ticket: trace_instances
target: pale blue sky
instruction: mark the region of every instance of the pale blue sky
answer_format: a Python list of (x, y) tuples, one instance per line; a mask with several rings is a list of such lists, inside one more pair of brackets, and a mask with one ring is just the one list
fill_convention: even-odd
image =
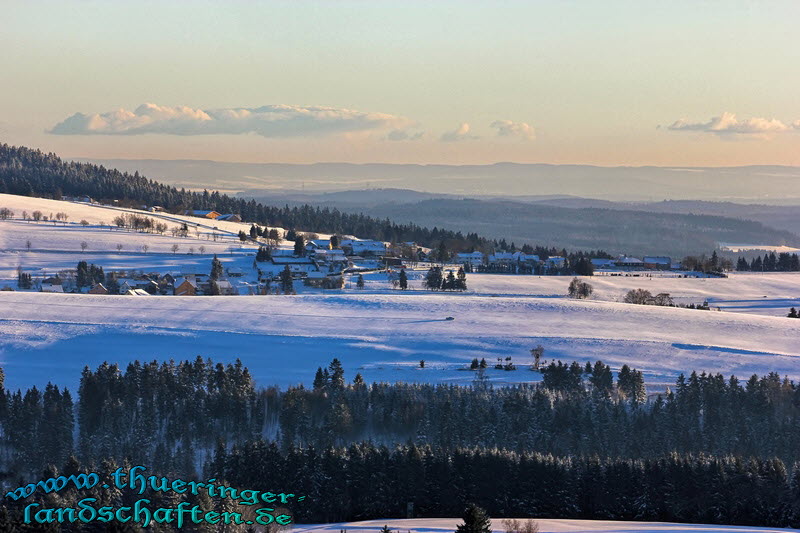
[[(359, 161), (477, 163), (509, 160), (556, 163), (715, 165), (765, 163), (800, 165), (800, 106), (800, 1), (614, 1), (480, 2), (338, 1), (316, 2), (3, 2), (0, 26), (0, 140), (54, 150), (66, 156), (147, 158), (196, 158), (248, 161)], [(274, 109), (248, 123), (212, 114), (201, 123), (187, 122), (182, 110), (170, 124), (164, 116), (179, 105), (206, 111), (290, 105), (291, 121), (275, 130)], [(133, 112), (144, 102), (159, 105), (159, 115), (102, 116), (101, 126), (91, 115), (109, 113), (121, 108)], [(88, 115), (55, 129), (62, 134), (45, 133), (78, 112)], [(308, 112), (315, 105), (332, 109)]]

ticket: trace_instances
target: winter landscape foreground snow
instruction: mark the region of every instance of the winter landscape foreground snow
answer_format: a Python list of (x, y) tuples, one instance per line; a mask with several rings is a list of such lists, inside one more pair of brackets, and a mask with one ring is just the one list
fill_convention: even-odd
[[(649, 522), (632, 522), (556, 519), (536, 519), (542, 533), (579, 533), (583, 532), (634, 533), (659, 533), (663, 532), (680, 533), (763, 533), (797, 531), (790, 529), (766, 528), (757, 527)], [(438, 518), (436, 519), (392, 519), (318, 525), (298, 525), (293, 528), (293, 533), (337, 533), (343, 531), (362, 533), (378, 533), (385, 524), (396, 533), (452, 533), (461, 520), (453, 518)], [(493, 531), (504, 531), (499, 519), (492, 520)]]

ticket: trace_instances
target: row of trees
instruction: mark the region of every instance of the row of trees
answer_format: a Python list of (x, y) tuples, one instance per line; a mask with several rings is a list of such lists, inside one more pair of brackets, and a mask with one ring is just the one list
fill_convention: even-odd
[[(674, 389), (648, 402), (642, 372), (624, 366), (616, 375), (602, 362), (587, 365), (551, 363), (542, 367), (542, 384), (502, 387), (407, 384), (366, 384), (360, 375), (348, 384), (340, 361), (318, 371), (312, 388), (256, 389), (246, 369), (239, 363), (224, 365), (198, 359), (193, 362), (133, 363), (124, 370), (108, 363), (83, 373), (74, 412), (66, 389), (45, 397), (33, 388), (23, 392), (4, 391), (0, 398), (0, 418), (5, 442), (0, 451), (3, 468), (21, 475), (39, 471), (51, 457), (62, 457), (72, 449), (69, 442), (43, 455), (24, 442), (48, 442), (55, 405), (60, 405), (66, 432), (72, 431), (71, 416), (79, 422), (75, 452), (86, 462), (111, 456), (148, 463), (167, 460), (180, 446), (183, 462), (190, 463), (204, 457), (219, 437), (233, 444), (251, 436), (277, 436), (282, 446), (340, 446), (364, 440), (387, 444), (410, 441), (448, 449), (467, 446), (499, 447), (517, 450), (546, 450), (557, 455), (591, 455), (650, 458), (672, 452), (765, 457), (778, 456), (788, 464), (800, 459), (796, 443), (800, 438), (800, 387), (773, 374), (750, 378), (745, 384), (717, 375), (696, 374), (678, 379)], [(479, 373), (496, 372), (479, 363)], [(22, 434), (26, 440), (8, 441)]]
[(459, 268), (457, 274), (454, 274), (453, 270), (449, 270), (446, 276), (443, 273), (443, 269), (438, 266), (433, 266), (427, 272), (423, 281), (423, 287), (429, 290), (458, 291), (463, 291), (467, 289), (466, 278), (466, 274), (463, 267)]
[(313, 505), (298, 510), (298, 520), (319, 522), (396, 516), (412, 501), (419, 517), (455, 515), (467, 500), (477, 502), (495, 515), (684, 521), (785, 526), (797, 524), (799, 487), (800, 387), (774, 374), (752, 377), (745, 383), (704, 373), (678, 377), (674, 389), (648, 402), (642, 372), (624, 366), (615, 376), (609, 365), (552, 362), (541, 369), (542, 384), (502, 387), (411, 384), (366, 384), (359, 374), (349, 383), (341, 360), (318, 370), (313, 388), (257, 389), (241, 362), (225, 365), (198, 358), (194, 362), (132, 363), (124, 370), (109, 364), (84, 369), (75, 403), (69, 391), (52, 385), (13, 392), (0, 388), (0, 470), (6, 480), (34, 479), (50, 464), (68, 464), (73, 453), (85, 465), (106, 462), (142, 464), (159, 473), (195, 477), (201, 473), (247, 488), (268, 489), (283, 485), (311, 498)]
[(773, 272), (793, 272), (800, 271), (800, 259), (797, 253), (792, 253), (782, 252), (776, 255), (773, 251), (761, 257), (756, 255), (749, 263), (744, 257), (740, 257), (737, 262), (736, 267), (736, 271)]

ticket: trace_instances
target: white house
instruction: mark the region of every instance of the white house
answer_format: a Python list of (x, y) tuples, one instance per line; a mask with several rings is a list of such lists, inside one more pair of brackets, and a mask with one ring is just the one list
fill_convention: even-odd
[(484, 255), (480, 252), (476, 251), (474, 252), (464, 253), (460, 253), (456, 254), (456, 262), (460, 264), (468, 264), (474, 266), (483, 264)]

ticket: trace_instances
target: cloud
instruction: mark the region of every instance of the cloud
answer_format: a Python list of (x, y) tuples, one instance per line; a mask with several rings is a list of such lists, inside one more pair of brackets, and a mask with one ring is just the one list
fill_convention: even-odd
[(458, 128), (452, 131), (446, 132), (441, 136), (441, 141), (446, 142), (455, 142), (467, 140), (474, 140), (480, 138), (470, 134), (470, 124), (465, 122), (461, 124)]
[(533, 127), (524, 122), (515, 122), (508, 120), (498, 120), (493, 122), (492, 122), (490, 126), (497, 129), (497, 136), (506, 137), (518, 137), (524, 140), (535, 140), (535, 131)]
[(789, 126), (776, 119), (754, 118), (739, 121), (733, 113), (725, 112), (720, 116), (703, 123), (695, 122), (689, 122), (684, 119), (679, 120), (670, 125), (668, 129), (676, 131), (695, 131), (715, 134), (721, 136), (746, 136), (764, 138), (770, 138), (772, 135), (789, 130)]
[(424, 131), (414, 132), (409, 131), (401, 129), (396, 129), (391, 131), (387, 134), (386, 139), (392, 141), (414, 141), (422, 139), (425, 133)]
[(50, 133), (61, 135), (126, 135), (155, 134), (181, 135), (246, 134), (250, 133), (268, 137), (294, 137), (370, 131), (406, 127), (410, 123), (407, 119), (393, 115), (322, 106), (269, 105), (256, 108), (230, 108), (205, 110), (182, 106), (161, 106), (147, 102), (132, 111), (123, 109), (97, 114), (76, 113), (53, 127)]

